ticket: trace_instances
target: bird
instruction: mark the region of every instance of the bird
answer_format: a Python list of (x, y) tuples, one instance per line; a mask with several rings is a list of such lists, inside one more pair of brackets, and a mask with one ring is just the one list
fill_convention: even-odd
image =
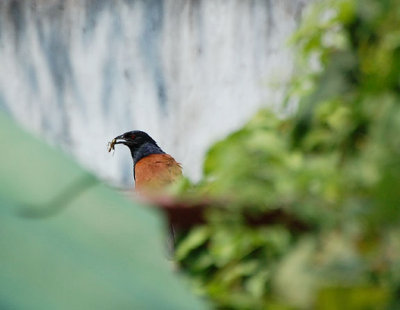
[(109, 151), (114, 150), (114, 146), (118, 144), (122, 144), (128, 147), (131, 153), (133, 164), (133, 174), (135, 185), (135, 191), (141, 194), (148, 195), (160, 194), (165, 191), (167, 187), (178, 180), (182, 175), (182, 169), (181, 164), (176, 161), (172, 156), (164, 152), (158, 145), (154, 139), (149, 136), (146, 132), (138, 130), (125, 132), (125, 133), (114, 138), (109, 144)]

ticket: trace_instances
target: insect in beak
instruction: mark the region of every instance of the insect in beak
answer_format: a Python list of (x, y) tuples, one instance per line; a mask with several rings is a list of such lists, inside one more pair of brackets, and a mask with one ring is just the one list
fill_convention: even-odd
[(111, 152), (111, 150), (115, 150), (115, 145), (117, 141), (115, 137), (111, 142), (108, 143), (108, 152)]

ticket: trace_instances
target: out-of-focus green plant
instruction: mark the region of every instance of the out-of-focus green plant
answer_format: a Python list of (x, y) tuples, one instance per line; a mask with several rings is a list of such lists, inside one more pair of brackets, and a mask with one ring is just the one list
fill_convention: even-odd
[[(400, 307), (400, 2), (393, 0), (329, 0), (316, 3), (294, 38), (299, 50), (299, 73), (289, 89), (288, 102), (299, 101), (297, 114), (282, 119), (267, 111), (261, 111), (245, 126), (211, 148), (207, 156), (204, 167), (205, 177), (195, 190), (209, 197), (222, 197), (229, 202), (229, 207), (223, 210), (216, 208), (210, 211), (208, 224), (195, 229), (179, 243), (176, 254), (181, 266), (190, 276), (197, 291), (215, 301), (216, 309), (392, 309)], [(249, 226), (243, 212), (258, 214), (277, 210), (281, 211), (304, 224), (307, 229), (297, 230), (283, 221), (259, 227)]]

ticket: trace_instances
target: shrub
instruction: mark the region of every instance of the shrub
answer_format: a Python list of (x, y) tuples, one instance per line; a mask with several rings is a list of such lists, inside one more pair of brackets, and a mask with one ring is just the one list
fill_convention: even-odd
[[(266, 110), (261, 111), (241, 129), (214, 145), (209, 151), (204, 164), (204, 178), (193, 190), (198, 194), (227, 199), (228, 208), (211, 208), (206, 225), (195, 228), (178, 243), (177, 258), (182, 268), (190, 277), (197, 292), (212, 300), (218, 309), (383, 309), (400, 307), (400, 18), (400, 2), (393, 0), (334, 0), (317, 2), (294, 37), (299, 53), (299, 71), (288, 92), (287, 102), (299, 102), (296, 113), (285, 118), (279, 117)], [(268, 226), (250, 226), (245, 214), (254, 216), (278, 211), (286, 215)]]

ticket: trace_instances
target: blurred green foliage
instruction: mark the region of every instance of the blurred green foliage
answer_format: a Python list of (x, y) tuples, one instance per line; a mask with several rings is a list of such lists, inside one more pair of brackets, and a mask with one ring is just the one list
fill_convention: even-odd
[[(193, 229), (178, 245), (176, 256), (183, 269), (191, 278), (196, 291), (214, 301), (215, 307), (222, 309), (400, 309), (400, 2), (393, 0), (330, 0), (315, 3), (293, 39), (299, 50), (299, 70), (288, 91), (287, 104), (299, 103), (295, 115), (283, 118), (265, 110), (259, 112), (248, 124), (211, 148), (204, 164), (204, 179), (194, 189), (195, 193), (229, 201), (229, 207), (224, 210), (216, 207), (209, 212), (207, 225)], [(278, 210), (304, 224), (307, 229), (297, 230), (283, 221), (257, 227), (248, 225), (244, 213), (259, 214)]]

